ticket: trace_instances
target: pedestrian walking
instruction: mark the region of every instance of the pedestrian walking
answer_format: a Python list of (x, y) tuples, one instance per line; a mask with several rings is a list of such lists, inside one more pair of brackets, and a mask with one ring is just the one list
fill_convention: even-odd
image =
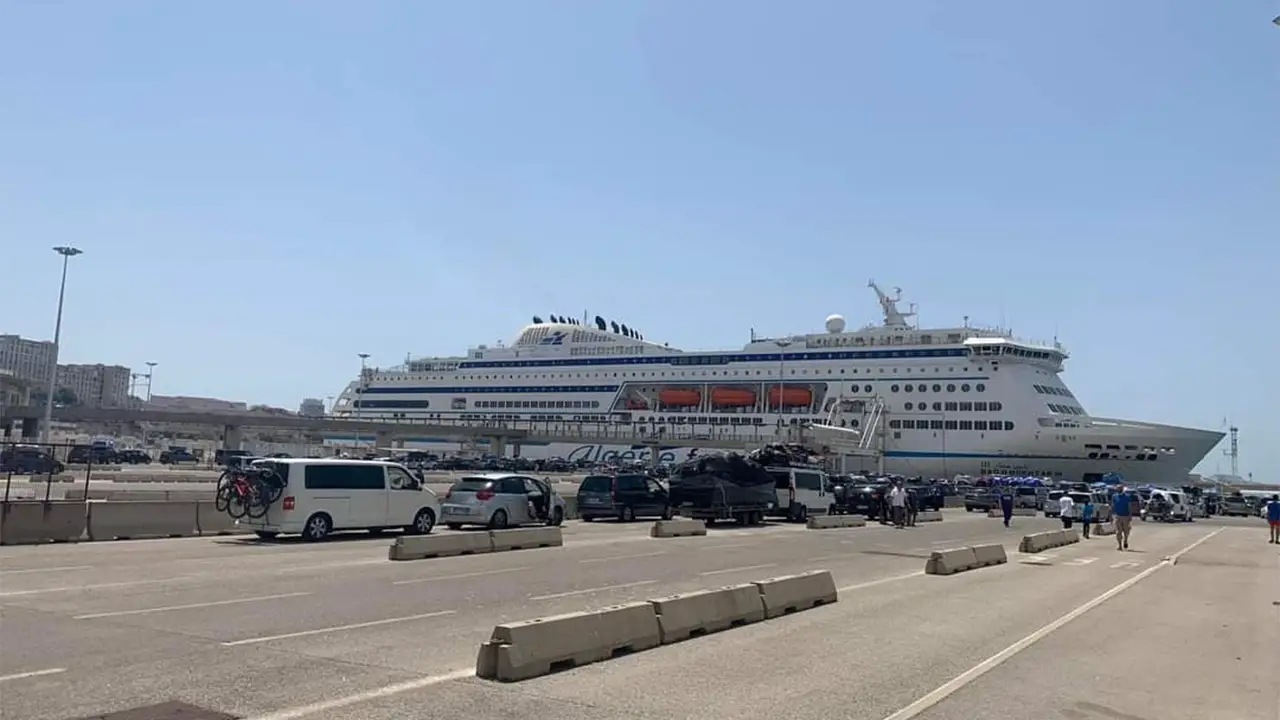
[(907, 525), (915, 527), (919, 508), (919, 501), (915, 490), (908, 490), (906, 499)]
[(1122, 487), (1112, 498), (1112, 521), (1115, 528), (1115, 534), (1118, 550), (1127, 550), (1129, 546), (1129, 539), (1132, 526), (1133, 498), (1126, 488)]
[(1059, 501), (1060, 511), (1060, 517), (1064, 529), (1071, 529), (1073, 524), (1075, 504), (1069, 493), (1064, 492)]
[(1006, 487), (1002, 490), (1000, 497), (1000, 504), (1003, 517), (1003, 521), (1006, 528), (1010, 527), (1011, 519), (1013, 515), (1014, 503), (1014, 496), (1010, 488)]
[(889, 493), (889, 504), (892, 511), (892, 516), (895, 527), (902, 528), (905, 522), (906, 498), (906, 492), (902, 485), (902, 480), (897, 480)]
[(1082, 534), (1084, 539), (1090, 539), (1091, 525), (1094, 520), (1095, 509), (1091, 498), (1088, 497), (1081, 508)]
[(1274, 494), (1266, 507), (1267, 511), (1267, 517), (1270, 529), (1270, 544), (1280, 544), (1280, 494)]

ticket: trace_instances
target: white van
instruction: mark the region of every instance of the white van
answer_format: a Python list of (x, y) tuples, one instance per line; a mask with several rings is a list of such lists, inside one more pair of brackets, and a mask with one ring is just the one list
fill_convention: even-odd
[(437, 496), (403, 466), (393, 462), (340, 459), (296, 459), (258, 460), (253, 465), (271, 465), (284, 483), (284, 491), (261, 518), (241, 518), (240, 523), (255, 531), (261, 538), (273, 538), (281, 534), (300, 534), (307, 541), (320, 541), (334, 531), (361, 529), (375, 531), (398, 528), (413, 534), (429, 534), (440, 515), (440, 506)]
[[(1193, 517), (1185, 501), (1184, 494), (1178, 491), (1160, 489), (1153, 489), (1146, 505), (1158, 498), (1163, 499), (1169, 510), (1169, 518), (1176, 521), (1192, 521)], [(1147, 520), (1147, 512), (1142, 514), (1143, 521)]]
[(830, 502), (826, 489), (828, 480), (826, 473), (815, 469), (783, 467), (774, 467), (766, 469), (775, 480), (775, 485), (777, 501), (770, 514), (798, 522), (804, 522), (809, 515), (823, 515), (828, 513)]

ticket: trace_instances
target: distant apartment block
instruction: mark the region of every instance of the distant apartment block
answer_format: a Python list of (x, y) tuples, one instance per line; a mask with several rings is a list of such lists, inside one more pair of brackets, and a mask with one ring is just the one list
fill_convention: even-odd
[(315, 398), (306, 398), (300, 403), (298, 414), (305, 417), (323, 417), (327, 411), (325, 405), (322, 400)]
[(166, 396), (153, 394), (149, 402), (143, 404), (146, 409), (168, 411), (195, 412), (227, 413), (232, 412), (248, 412), (248, 403), (211, 398), (184, 396)]
[(0, 409), (9, 406), (23, 407), (30, 404), (30, 390), (32, 383), (18, 378), (12, 371), (0, 369)]
[[(131, 372), (129, 368), (117, 365), (87, 364), (62, 364), (57, 367), (55, 390), (64, 389), (75, 395), (77, 403), (93, 407), (123, 407), (128, 405), (128, 389)], [(0, 335), (0, 370), (9, 373), (11, 377), (28, 385), (30, 394), (44, 394), (49, 380), (49, 372), (55, 356), (54, 342), (25, 339), (16, 335)]]

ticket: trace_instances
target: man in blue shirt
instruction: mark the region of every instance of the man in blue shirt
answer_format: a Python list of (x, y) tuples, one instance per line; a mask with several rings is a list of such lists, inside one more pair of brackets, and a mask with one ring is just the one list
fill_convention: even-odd
[(1275, 544), (1280, 544), (1280, 494), (1274, 494), (1267, 506), (1267, 517), (1270, 528), (1270, 543)]
[(1012, 489), (1006, 486), (1001, 490), (1000, 497), (1000, 504), (1002, 512), (1004, 525), (1006, 528), (1010, 527), (1010, 521), (1013, 514), (1014, 504), (1014, 498)]
[(1128, 550), (1129, 542), (1129, 537), (1132, 525), (1133, 499), (1126, 488), (1122, 487), (1112, 498), (1112, 514), (1118, 550)]

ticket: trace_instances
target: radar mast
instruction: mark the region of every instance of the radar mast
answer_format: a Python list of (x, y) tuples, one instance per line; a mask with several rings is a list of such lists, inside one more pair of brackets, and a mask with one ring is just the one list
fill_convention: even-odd
[(916, 314), (914, 310), (903, 312), (899, 311), (897, 304), (901, 299), (901, 288), (894, 287), (894, 296), (887, 295), (873, 280), (868, 280), (868, 287), (874, 290), (878, 297), (884, 319), (883, 324), (885, 328), (902, 328), (907, 329), (911, 327), (906, 320)]

